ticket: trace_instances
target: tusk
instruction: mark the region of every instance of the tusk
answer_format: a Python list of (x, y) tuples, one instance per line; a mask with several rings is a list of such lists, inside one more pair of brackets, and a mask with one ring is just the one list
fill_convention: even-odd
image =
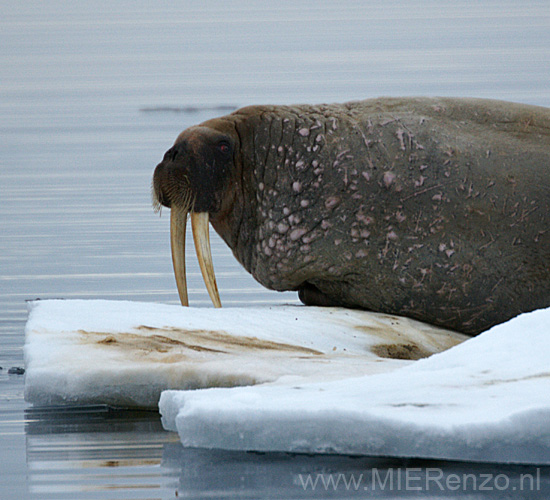
[(183, 210), (173, 206), (171, 209), (170, 227), (171, 245), (172, 259), (177, 287), (182, 306), (189, 306), (188, 297), (185, 267), (185, 242), (187, 215), (187, 210)]
[(205, 284), (211, 299), (215, 307), (220, 308), (221, 303), (215, 277), (213, 266), (210, 243), (209, 236), (209, 216), (207, 212), (191, 212), (191, 220), (194, 242), (197, 256)]

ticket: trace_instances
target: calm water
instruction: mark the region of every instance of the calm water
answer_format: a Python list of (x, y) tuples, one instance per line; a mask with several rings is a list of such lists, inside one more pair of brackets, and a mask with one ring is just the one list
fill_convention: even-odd
[[(550, 4), (546, 1), (339, 1), (178, 2), (158, 1), (0, 1), (0, 367), (0, 499), (24, 499), (226, 497), (333, 498), (366, 496), (365, 487), (304, 489), (301, 482), (305, 475), (337, 473), (371, 476), (373, 471), (396, 472), (406, 467), (439, 468), (445, 478), (457, 473), (505, 474), (510, 488), (480, 491), (420, 491), (368, 489), (375, 498), (463, 497), (474, 498), (549, 498), (550, 470), (541, 468), (535, 491), (520, 492), (522, 474), (536, 473), (534, 468), (353, 458), (234, 453), (182, 449), (176, 435), (163, 431), (156, 413), (115, 412), (99, 407), (60, 411), (31, 409), (23, 400), (23, 376), (8, 374), (8, 368), (22, 366), (26, 300), (37, 298), (97, 298), (178, 303), (169, 254), (169, 217), (154, 215), (149, 199), (152, 170), (181, 129), (238, 106), (256, 103), (330, 102), (387, 95), (444, 95), (490, 97), (550, 106)], [(226, 247), (214, 237), (214, 259), (224, 306), (297, 301), (295, 295), (263, 291), (238, 265)], [(196, 264), (190, 260), (190, 298), (193, 305), (209, 305)]]

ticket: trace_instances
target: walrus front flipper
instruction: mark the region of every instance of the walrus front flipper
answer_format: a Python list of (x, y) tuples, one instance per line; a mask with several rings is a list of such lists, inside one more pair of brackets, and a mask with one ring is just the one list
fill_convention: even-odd
[(343, 304), (334, 300), (330, 297), (326, 295), (313, 285), (305, 281), (298, 290), (298, 296), (301, 302), (305, 305), (311, 306), (334, 307), (339, 307), (343, 306)]

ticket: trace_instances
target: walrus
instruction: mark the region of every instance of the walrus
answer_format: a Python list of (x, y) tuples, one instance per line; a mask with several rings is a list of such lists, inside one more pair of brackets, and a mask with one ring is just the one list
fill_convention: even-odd
[(246, 107), (182, 131), (152, 175), (154, 206), (171, 208), (171, 244), (175, 276), (182, 304), (188, 305), (184, 259), (186, 219), (190, 213), (195, 244), (204, 279), (215, 306), (221, 306), (213, 269), (208, 232), (209, 222), (231, 249), (235, 257), (258, 282), (271, 290), (295, 290), (306, 305), (340, 306), (406, 316), (473, 336), (520, 313), (550, 306), (550, 108), (482, 99), (438, 98), (380, 98), (341, 104), (319, 105), (259, 105)]

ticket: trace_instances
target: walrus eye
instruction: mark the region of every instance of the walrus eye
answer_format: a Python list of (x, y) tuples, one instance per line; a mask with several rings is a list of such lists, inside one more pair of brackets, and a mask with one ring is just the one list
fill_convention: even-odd
[(223, 141), (218, 144), (218, 148), (220, 152), (224, 154), (228, 154), (231, 152), (231, 148), (229, 144), (225, 141)]

